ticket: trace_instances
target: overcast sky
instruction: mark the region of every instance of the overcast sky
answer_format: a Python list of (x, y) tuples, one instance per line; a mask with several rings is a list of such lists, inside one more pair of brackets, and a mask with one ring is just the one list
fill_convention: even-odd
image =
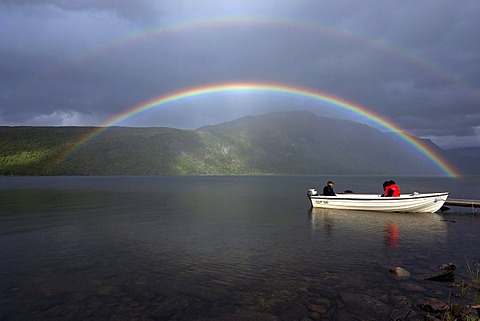
[[(131, 108), (159, 96), (208, 85), (242, 82), (276, 83), (325, 93), (351, 102), (389, 119), (412, 134), (431, 139), (441, 147), (480, 146), (480, 1), (422, 0), (393, 1), (345, 0), (161, 0), (0, 0), (0, 125), (69, 126), (99, 126)], [(310, 110), (320, 115), (363, 121), (359, 116), (322, 103), (296, 96), (257, 92), (227, 92), (219, 95), (198, 97), (160, 107), (127, 119), (118, 125), (137, 126), (163, 126), (192, 129), (244, 116), (283, 110)]]

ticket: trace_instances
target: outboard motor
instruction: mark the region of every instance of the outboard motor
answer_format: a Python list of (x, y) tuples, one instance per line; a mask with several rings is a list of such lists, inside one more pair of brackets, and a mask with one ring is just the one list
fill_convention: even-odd
[(313, 188), (309, 189), (308, 188), (307, 195), (310, 200), (311, 196), (317, 196), (318, 194), (317, 190)]

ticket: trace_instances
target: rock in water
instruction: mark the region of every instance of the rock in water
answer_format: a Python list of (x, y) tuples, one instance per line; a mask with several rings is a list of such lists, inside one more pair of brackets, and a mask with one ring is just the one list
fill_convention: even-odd
[(435, 298), (427, 298), (417, 306), (424, 311), (431, 313), (435, 313), (447, 311), (449, 307), (448, 303)]
[(405, 269), (397, 266), (396, 267), (392, 267), (389, 271), (396, 276), (400, 278), (407, 278), (411, 276), (411, 273)]
[(444, 271), (443, 273), (430, 277), (426, 278), (426, 280), (429, 280), (443, 282), (453, 282), (455, 278), (455, 274), (456, 266), (452, 263), (446, 263), (441, 266), (441, 267)]

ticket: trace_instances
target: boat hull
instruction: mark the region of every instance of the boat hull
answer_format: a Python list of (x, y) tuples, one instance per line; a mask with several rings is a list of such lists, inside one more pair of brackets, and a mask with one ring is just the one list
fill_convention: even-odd
[(401, 195), (400, 197), (382, 197), (376, 194), (338, 194), (335, 196), (309, 195), (312, 207), (317, 208), (348, 210), (378, 211), (381, 212), (400, 212), (423, 213), (433, 213), (439, 210), (443, 205), (447, 199), (449, 194), (448, 192), (437, 193), (419, 194), (418, 193)]

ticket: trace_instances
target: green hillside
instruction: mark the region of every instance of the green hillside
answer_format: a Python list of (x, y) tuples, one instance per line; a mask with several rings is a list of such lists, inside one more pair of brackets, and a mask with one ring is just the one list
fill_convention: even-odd
[(434, 175), (439, 173), (432, 164), (395, 135), (388, 135), (368, 126), (348, 121), (320, 117), (308, 112), (280, 112), (255, 117), (251, 116), (214, 126), (204, 127), (194, 131), (152, 127), (146, 128), (115, 127), (109, 128), (93, 139), (77, 147), (78, 142), (98, 128), (91, 127), (0, 127), (0, 174), (7, 175), (171, 175), (236, 174), (351, 174)]
[(0, 148), (0, 173), (4, 175), (134, 175), (205, 174), (223, 173), (240, 174), (249, 173), (241, 155), (232, 144), (206, 132), (180, 130), (168, 128), (137, 128), (115, 127), (110, 128), (95, 138), (69, 152), (87, 134), (93, 132), (96, 128), (74, 127), (1, 127), (0, 132), (1, 137)]

